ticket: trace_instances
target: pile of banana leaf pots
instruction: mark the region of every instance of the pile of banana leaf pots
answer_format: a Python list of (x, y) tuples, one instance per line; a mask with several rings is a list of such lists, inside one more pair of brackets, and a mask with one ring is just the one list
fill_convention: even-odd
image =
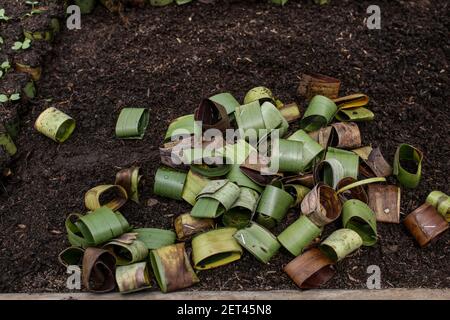
[[(199, 282), (201, 271), (239, 262), (243, 254), (253, 255), (255, 263), (267, 263), (277, 254), (291, 255), (293, 260), (281, 269), (301, 288), (318, 288), (336, 275), (335, 265), (364, 246), (371, 247), (377, 243), (377, 223), (400, 223), (400, 187), (387, 182), (386, 178), (393, 175), (402, 187), (414, 188), (420, 183), (422, 152), (409, 144), (399, 144), (392, 165), (386, 161), (379, 148), (362, 145), (358, 122), (374, 120), (374, 115), (367, 107), (370, 98), (360, 93), (339, 98), (340, 80), (322, 75), (303, 75), (297, 93), (307, 99), (308, 105), (301, 109), (296, 103), (283, 103), (266, 87), (257, 87), (248, 91), (241, 105), (229, 92), (221, 93), (203, 99), (193, 113), (175, 119), (170, 125), (160, 148), (161, 164), (154, 177), (154, 194), (193, 205), (190, 212), (180, 212), (174, 221), (174, 231), (151, 228), (133, 229), (118, 209), (129, 199), (139, 203), (140, 174), (137, 166), (117, 172), (115, 184), (97, 186), (86, 193), (85, 202), (88, 214), (71, 214), (65, 222), (71, 247), (63, 251), (59, 258), (64, 265), (81, 264), (84, 287), (93, 292), (108, 292), (117, 287), (123, 293), (150, 288), (153, 277), (164, 293), (189, 287)], [(441, 192), (433, 191), (422, 205), (407, 216), (403, 222), (421, 246), (426, 246), (449, 227), (450, 198)], [(273, 233), (274, 227), (280, 224), (291, 209), (299, 217), (278, 234)], [(338, 228), (327, 237), (320, 236), (331, 223)], [(133, 121), (138, 126), (141, 113)]]

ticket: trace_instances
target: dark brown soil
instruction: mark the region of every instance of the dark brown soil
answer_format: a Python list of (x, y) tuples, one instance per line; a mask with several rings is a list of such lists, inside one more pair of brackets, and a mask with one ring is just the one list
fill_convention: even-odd
[[(371, 96), (369, 107), (377, 115), (374, 122), (361, 124), (364, 143), (380, 146), (387, 160), (392, 162), (396, 146), (404, 141), (424, 151), (423, 178), (417, 190), (402, 190), (402, 217), (422, 204), (430, 191), (436, 189), (449, 193), (450, 123), (448, 68), (449, 45), (448, 41), (449, 15), (448, 1), (376, 1), (382, 11), (382, 30), (368, 30), (365, 25), (366, 9), (374, 1), (335, 1), (329, 6), (318, 6), (309, 1), (291, 1), (283, 8), (256, 1), (217, 1), (213, 6), (195, 2), (189, 5), (127, 10), (128, 26), (121, 25), (119, 18), (100, 7), (93, 14), (82, 18), (82, 30), (63, 32), (53, 51), (46, 56), (45, 71), (39, 85), (39, 100), (25, 119), (23, 130), (17, 143), (20, 155), (14, 166), (15, 175), (0, 198), (0, 292), (65, 291), (66, 273), (57, 263), (57, 254), (68, 245), (64, 228), (65, 217), (72, 212), (83, 212), (83, 196), (88, 189), (102, 183), (112, 183), (116, 172), (123, 167), (140, 165), (148, 181), (142, 192), (143, 205), (129, 203), (120, 210), (134, 226), (170, 228), (174, 217), (189, 210), (188, 204), (152, 196), (153, 176), (159, 164), (158, 148), (171, 119), (192, 112), (202, 98), (221, 91), (231, 91), (240, 101), (248, 89), (264, 84), (285, 102), (295, 100), (303, 106), (305, 101), (295, 96), (300, 73), (318, 72), (342, 79), (341, 94), (363, 92)], [(365, 247), (338, 264), (336, 276), (327, 284), (327, 288), (365, 288), (368, 265), (380, 266), (383, 287), (417, 287), (438, 288), (449, 287), (450, 231), (428, 248), (420, 249), (403, 225), (378, 224), (379, 242), (373, 247)], [(283, 251), (267, 265), (260, 264), (247, 252), (240, 261), (227, 266), (199, 273), (201, 283), (191, 290), (242, 290), (295, 289), (294, 283), (280, 270), (293, 257)], [(77, 129), (69, 140), (60, 145), (34, 131), (33, 122), (46, 105), (55, 106), (77, 119)], [(143, 141), (125, 141), (114, 138), (115, 122), (121, 108), (127, 106), (150, 108), (151, 123)], [(276, 234), (297, 217), (298, 213), (292, 212), (276, 230)]]

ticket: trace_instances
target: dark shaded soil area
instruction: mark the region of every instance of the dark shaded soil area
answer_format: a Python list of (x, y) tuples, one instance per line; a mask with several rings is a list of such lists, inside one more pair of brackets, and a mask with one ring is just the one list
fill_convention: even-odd
[[(43, 77), (39, 83), (39, 98), (26, 118), (18, 144), (20, 156), (13, 168), (16, 174), (0, 198), (0, 292), (65, 291), (66, 273), (57, 262), (57, 254), (68, 245), (64, 227), (65, 216), (72, 212), (84, 212), (83, 197), (87, 190), (99, 184), (113, 183), (115, 174), (121, 168), (139, 164), (147, 178), (140, 206), (130, 202), (120, 210), (134, 226), (171, 228), (174, 217), (191, 209), (188, 204), (152, 196), (153, 176), (160, 163), (158, 148), (171, 119), (192, 112), (201, 98), (217, 92), (230, 91), (241, 101), (247, 90), (258, 85), (268, 86), (283, 101), (296, 101), (304, 107), (304, 101), (295, 95), (301, 72), (318, 72), (342, 79), (341, 94), (364, 92), (370, 96), (369, 108), (377, 115), (374, 122), (360, 124), (364, 143), (380, 146), (387, 160), (392, 162), (396, 146), (405, 141), (424, 151), (423, 178), (417, 190), (402, 190), (402, 217), (424, 202), (427, 194), (435, 189), (450, 193), (448, 181), (450, 150), (448, 57), (450, 53), (448, 34), (450, 23), (448, 1), (376, 1), (382, 11), (382, 30), (368, 30), (365, 24), (366, 8), (375, 1), (335, 1), (329, 6), (317, 6), (308, 1), (291, 1), (283, 8), (252, 1), (218, 1), (214, 6), (196, 2), (189, 5), (126, 11), (130, 25), (124, 26), (118, 17), (98, 7), (93, 15), (83, 17), (80, 31), (64, 31), (54, 49), (46, 58)], [(438, 288), (449, 287), (450, 231), (429, 247), (421, 250), (402, 225), (379, 224), (379, 242), (373, 247), (364, 247), (337, 265), (337, 274), (325, 287), (330, 288), (366, 288), (367, 266), (375, 264), (381, 267), (382, 287), (417, 287)], [(294, 289), (295, 285), (280, 269), (293, 258), (283, 251), (267, 265), (260, 264), (247, 252), (238, 263), (199, 273), (201, 283), (190, 290), (241, 290)], [(34, 121), (46, 105), (53, 105), (77, 119), (77, 129), (66, 143), (59, 145), (33, 130)], [(143, 141), (124, 141), (114, 138), (114, 127), (120, 109), (126, 107), (149, 107), (151, 123)], [(285, 222), (274, 231), (276, 235), (299, 214), (291, 211)]]

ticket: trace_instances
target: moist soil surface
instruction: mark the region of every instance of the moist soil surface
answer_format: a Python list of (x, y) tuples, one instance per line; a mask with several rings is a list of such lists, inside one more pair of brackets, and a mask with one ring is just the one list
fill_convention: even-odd
[[(65, 217), (71, 212), (84, 212), (83, 197), (87, 190), (99, 184), (113, 183), (117, 170), (134, 165), (141, 166), (146, 179), (140, 206), (130, 201), (120, 210), (133, 226), (171, 228), (174, 217), (191, 209), (188, 204), (152, 195), (153, 177), (159, 165), (159, 147), (170, 120), (194, 111), (201, 98), (229, 90), (241, 102), (246, 91), (255, 86), (266, 85), (284, 102), (295, 101), (304, 107), (306, 102), (295, 94), (300, 74), (317, 72), (336, 77), (342, 81), (341, 95), (362, 92), (370, 96), (369, 108), (376, 114), (375, 121), (361, 124), (363, 143), (380, 147), (386, 159), (391, 163), (398, 143), (409, 143), (424, 151), (423, 176), (418, 189), (402, 189), (401, 210), (402, 218), (425, 201), (427, 194), (434, 189), (450, 193), (448, 181), (450, 150), (448, 94), (449, 16), (448, 1), (376, 1), (382, 10), (381, 30), (369, 30), (365, 25), (366, 9), (375, 1), (334, 1), (328, 6), (318, 6), (309, 1), (290, 1), (282, 8), (261, 1), (216, 1), (214, 5), (195, 2), (189, 5), (127, 10), (125, 14), (128, 23), (99, 6), (92, 15), (82, 17), (82, 29), (75, 31), (64, 30), (45, 59), (43, 78), (38, 82), (39, 94), (25, 118), (17, 144), (20, 153), (13, 166), (14, 177), (6, 184), (0, 199), (0, 292), (66, 292), (66, 272), (57, 262), (57, 254), (68, 245), (64, 227)], [(380, 266), (382, 288), (406, 287), (449, 288), (450, 231), (426, 248), (420, 248), (403, 225), (378, 223), (379, 241), (374, 247), (364, 247), (337, 264), (337, 274), (323, 287), (345, 289), (366, 288), (368, 265)], [(198, 274), (202, 282), (188, 290), (247, 290), (296, 289), (295, 285), (281, 270), (293, 257), (282, 251), (265, 266), (246, 252), (238, 262)], [(48, 106), (55, 106), (77, 119), (77, 128), (69, 140), (58, 145), (33, 129), (34, 119)], [(149, 107), (150, 124), (143, 141), (115, 139), (114, 129), (117, 117), (122, 107)], [(277, 234), (298, 217), (298, 212), (292, 211), (280, 226), (273, 231)], [(325, 228), (324, 237), (340, 224)]]

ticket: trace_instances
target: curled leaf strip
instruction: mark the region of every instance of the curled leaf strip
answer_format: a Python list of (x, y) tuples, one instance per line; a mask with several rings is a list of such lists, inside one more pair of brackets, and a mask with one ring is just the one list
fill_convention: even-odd
[(160, 167), (156, 172), (153, 192), (157, 195), (181, 201), (185, 186), (185, 182), (187, 181), (187, 177), (186, 173), (173, 170), (168, 168)]
[(269, 229), (272, 228), (284, 218), (291, 205), (294, 201), (293, 197), (287, 192), (281, 188), (274, 185), (267, 185), (261, 195), (256, 212), (258, 214), (256, 222), (261, 225)]
[(203, 218), (203, 219), (194, 217), (189, 213), (185, 213), (187, 214), (182, 214), (177, 217), (174, 222), (175, 232), (176, 230), (176, 236), (179, 241), (185, 241), (189, 239), (193, 236), (199, 233), (207, 231), (214, 227), (214, 219)]
[(115, 275), (116, 261), (114, 256), (109, 251), (97, 248), (90, 247), (85, 250), (82, 265), (82, 281), (85, 288), (89, 291), (99, 293), (103, 293), (111, 291), (115, 288)]
[(346, 201), (343, 206), (342, 213), (342, 219), (344, 228), (351, 229), (358, 233), (362, 240), (364, 246), (374, 246), (377, 240), (377, 235), (376, 218), (375, 214), (368, 205), (361, 201), (356, 199), (352, 199)]
[(114, 211), (118, 210), (121, 207), (125, 204), (128, 198), (127, 192), (122, 186), (118, 185), (100, 185), (91, 189), (86, 192), (84, 201), (86, 208), (92, 211), (97, 209), (103, 206), (107, 207)]
[[(410, 188), (415, 188), (419, 184), (421, 177), (421, 169), (423, 157), (423, 153), (419, 150), (411, 145), (406, 144), (402, 144), (398, 146), (395, 154), (393, 168), (393, 173), (397, 178), (400, 183), (405, 187)], [(405, 169), (403, 166), (405, 161), (412, 166), (415, 168), (411, 168)]]
[(257, 260), (263, 263), (268, 263), (271, 258), (279, 251), (280, 245), (276, 238), (270, 231), (259, 225), (255, 223), (252, 223), (247, 227), (238, 231), (234, 234), (234, 238), (239, 242), (239, 244), (252, 254)]
[(147, 258), (149, 250), (144, 242), (137, 240), (137, 233), (125, 233), (119, 237), (107, 243), (102, 248), (109, 251), (116, 257), (116, 265), (127, 265), (142, 261)]
[(116, 175), (115, 184), (123, 187), (126, 191), (129, 198), (134, 202), (139, 203), (139, 187), (142, 177), (139, 173), (140, 169), (139, 167), (130, 167), (132, 168), (121, 169)]
[(315, 96), (320, 95), (333, 99), (338, 97), (341, 82), (335, 78), (320, 74), (312, 74), (310, 75), (306, 74), (302, 74), (299, 86), (297, 90), (298, 94), (304, 97), (309, 100)]
[(337, 107), (333, 101), (326, 97), (321, 95), (315, 95), (311, 100), (306, 110), (300, 123), (300, 128), (308, 132), (315, 131), (321, 128), (326, 126), (333, 118), (337, 110)]
[(307, 216), (303, 215), (293, 223), (286, 228), (278, 237), (278, 241), (292, 254), (296, 256), (300, 255), (307, 246), (313, 242), (316, 238), (320, 236), (322, 229), (314, 224)]
[(142, 139), (144, 135), (148, 125), (149, 119), (149, 113), (148, 109), (144, 108), (125, 108), (121, 110), (118, 118), (115, 129), (116, 137), (124, 139)]
[(341, 260), (354, 251), (361, 247), (363, 241), (357, 232), (350, 229), (343, 228), (335, 231), (327, 238), (321, 243), (319, 247), (322, 252), (326, 255), (333, 261), (339, 261)]
[(334, 262), (325, 255), (316, 247), (305, 252), (288, 263), (283, 269), (299, 288), (304, 289), (310, 289), (319, 287), (331, 279), (335, 273), (333, 266)]
[(186, 252), (184, 243), (179, 243), (157, 249), (151, 251), (150, 258), (151, 263), (155, 277), (162, 292), (170, 292), (189, 287), (199, 282), (199, 280), (192, 267)]
[(192, 251), (194, 266), (195, 269), (200, 270), (204, 270), (219, 267), (240, 259), (243, 251), (240, 245), (233, 237), (237, 230), (234, 228), (223, 228), (206, 232), (195, 236), (192, 241)]
[(75, 120), (61, 111), (53, 107), (48, 108), (40, 114), (35, 122), (35, 129), (46, 136), (57, 142), (61, 143), (67, 140), (75, 129)]
[(447, 222), (450, 222), (450, 197), (440, 191), (433, 191), (426, 197), (426, 202), (430, 204), (445, 218)]
[(306, 195), (301, 204), (301, 212), (305, 215), (315, 224), (319, 227), (324, 226), (334, 221), (340, 216), (342, 208), (341, 202), (338, 198), (336, 193), (333, 188), (322, 183), (319, 183)]
[(151, 287), (150, 277), (148, 271), (147, 262), (140, 262), (124, 266), (117, 266), (115, 274), (116, 280), (120, 293), (128, 293), (135, 292), (147, 289)]

